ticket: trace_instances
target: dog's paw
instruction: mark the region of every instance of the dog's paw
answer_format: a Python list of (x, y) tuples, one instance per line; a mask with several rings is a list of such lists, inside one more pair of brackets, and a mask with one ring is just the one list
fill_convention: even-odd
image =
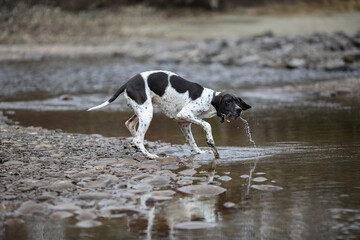
[(159, 158), (159, 156), (155, 154), (151, 154), (149, 153), (145, 156), (150, 159), (154, 159)]

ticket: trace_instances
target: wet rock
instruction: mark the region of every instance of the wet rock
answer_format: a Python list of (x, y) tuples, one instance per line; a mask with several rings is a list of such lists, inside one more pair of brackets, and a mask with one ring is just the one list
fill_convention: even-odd
[(192, 169), (185, 169), (187, 170), (180, 171), (179, 174), (188, 176), (192, 176), (196, 174), (198, 172), (196, 170)]
[(185, 185), (189, 185), (193, 183), (193, 180), (187, 179), (183, 179), (178, 181), (177, 180), (177, 184), (184, 186)]
[(172, 196), (177, 192), (175, 192), (171, 190), (165, 190), (161, 191), (157, 191), (151, 192), (147, 201), (148, 204), (148, 201), (158, 201), (171, 200), (172, 198)]
[(68, 180), (59, 180), (61, 181), (57, 181), (47, 187), (48, 189), (55, 190), (68, 189), (72, 187), (73, 187), (73, 185), (72, 181)]
[(249, 175), (246, 174), (239, 176), (244, 179), (250, 178), (249, 177)]
[(22, 215), (32, 214), (37, 213), (45, 213), (43, 212), (47, 209), (46, 208), (43, 204), (38, 204), (31, 200), (25, 202), (23, 202), (17, 210), (18, 213)]
[(212, 223), (197, 221), (191, 221), (189, 222), (184, 222), (176, 224), (175, 227), (176, 229), (185, 230), (189, 230), (204, 229), (216, 227), (217, 225), (216, 223)]
[(278, 186), (272, 185), (252, 185), (251, 188), (252, 188), (263, 191), (276, 191), (283, 190), (283, 188)]
[(25, 222), (24, 220), (16, 218), (9, 218), (11, 219), (7, 219), (4, 223), (5, 225), (14, 226), (24, 224)]
[(349, 88), (340, 88), (336, 90), (336, 96), (343, 97), (348, 96), (352, 94), (352, 90)]
[(133, 206), (128, 207), (120, 206), (107, 206), (109, 207), (105, 207), (100, 210), (102, 216), (112, 218), (117, 218), (125, 216), (131, 216), (135, 215), (142, 214), (142, 212)]
[(232, 178), (228, 176), (222, 176), (217, 179), (223, 181), (228, 181), (232, 180)]
[(184, 193), (197, 195), (204, 196), (211, 196), (218, 195), (226, 191), (227, 190), (223, 188), (218, 186), (210, 185), (190, 185), (192, 186), (187, 186), (179, 188), (178, 190)]
[(226, 202), (225, 204), (224, 202), (224, 207), (228, 208), (232, 208), (236, 206), (236, 204), (231, 202)]
[(77, 223), (76, 222), (76, 227), (83, 228), (90, 228), (100, 226), (102, 225), (102, 223), (98, 221), (90, 220), (83, 220), (85, 221), (81, 221)]
[(90, 192), (88, 193), (84, 193), (79, 195), (78, 198), (78, 199), (83, 200), (98, 200), (107, 199), (111, 198), (111, 194), (104, 192)]
[(64, 94), (60, 96), (59, 95), (59, 99), (63, 101), (66, 101), (73, 100), (73, 96), (69, 94)]
[(294, 58), (290, 60), (286, 63), (287, 68), (293, 69), (297, 68), (301, 68), (305, 67), (306, 63), (306, 61), (304, 59), (300, 58)]
[(50, 215), (51, 220), (52, 219), (59, 220), (71, 217), (73, 216), (73, 214), (69, 212), (63, 211), (57, 211), (59, 212), (55, 212)]
[(146, 183), (154, 187), (162, 187), (168, 185), (170, 181), (169, 179), (163, 176), (156, 176), (150, 179), (146, 180)]
[(15, 160), (11, 160), (6, 162), (2, 165), (5, 166), (14, 166), (23, 165), (24, 163), (20, 161)]
[(53, 150), (54, 148), (52, 145), (48, 144), (38, 144), (40, 145), (36, 145), (34, 148), (35, 150), (46, 151)]
[(79, 215), (77, 215), (76, 219), (82, 221), (88, 220), (92, 220), (96, 218), (97, 217), (94, 210), (85, 210), (81, 209), (83, 210), (79, 210), (75, 212)]
[(255, 182), (263, 182), (267, 181), (267, 178), (263, 177), (255, 177), (257, 178), (253, 178), (252, 181)]
[(53, 201), (57, 198), (55, 196), (50, 193), (46, 193), (46, 192), (44, 193), (40, 196), (36, 197), (36, 200), (42, 202), (49, 201)]
[(75, 211), (80, 210), (80, 207), (76, 205), (73, 203), (59, 203), (55, 205), (49, 205), (49, 209), (55, 211), (66, 211), (71, 212)]

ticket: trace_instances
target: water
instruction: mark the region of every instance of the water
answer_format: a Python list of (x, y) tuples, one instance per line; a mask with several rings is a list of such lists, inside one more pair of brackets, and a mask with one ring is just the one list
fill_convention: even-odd
[(249, 174), (247, 187), (246, 192), (247, 195), (249, 195), (250, 191), (251, 183), (253, 174), (256, 168), (256, 166), (259, 160), (260, 155), (257, 148), (255, 141), (253, 140), (250, 128), (248, 121), (241, 117), (239, 118), (244, 122), (245, 126), (244, 128), (246, 132), (249, 139), (250, 143), (252, 143), (255, 149), (257, 156), (255, 160), (254, 159), (254, 164), (252, 168), (250, 170)]
[[(4, 225), (1, 218), (0, 230), (4, 239), (204, 239), (358, 239), (360, 235), (360, 106), (358, 97), (332, 99), (328, 98), (299, 96), (286, 90), (278, 81), (265, 85), (257, 78), (253, 80), (261, 85), (261, 88), (241, 80), (233, 91), (246, 98), (253, 108), (243, 113), (244, 120), (248, 122), (236, 121), (221, 124), (217, 118), (207, 120), (212, 126), (214, 138), (221, 157), (214, 168), (212, 154), (206, 155), (190, 156), (189, 152), (174, 152), (169, 154), (184, 155), (198, 165), (196, 177), (209, 176), (228, 191), (216, 197), (195, 197), (177, 192), (173, 199), (153, 205), (138, 202), (137, 208), (142, 210), (144, 214), (114, 218), (97, 218), (103, 225), (85, 230), (75, 227), (76, 219), (72, 218), (56, 221), (39, 216), (23, 219), (25, 224), (15, 225)], [(41, 83), (37, 86), (43, 90), (40, 97), (29, 95), (9, 98), (1, 103), (1, 107), (9, 117), (25, 126), (33, 125), (51, 129), (61, 129), (65, 131), (108, 136), (131, 136), (123, 123), (133, 114), (128, 112), (122, 98), (104, 111), (86, 112), (87, 107), (104, 102), (112, 93), (105, 93), (105, 85), (92, 87), (100, 89), (100, 94), (76, 94), (73, 102), (62, 102), (56, 99), (57, 94), (63, 93), (70, 89), (65, 81), (56, 94), (47, 91)], [(146, 137), (149, 140), (159, 140), (176, 144), (185, 144), (185, 140), (177, 124), (162, 115), (156, 113)], [(203, 230), (184, 231), (175, 228), (176, 223), (190, 221), (216, 222), (216, 227)], [(75, 76), (92, 80), (103, 73), (90, 61), (90, 74), (86, 75), (81, 67), (75, 63), (80, 69)], [(126, 74), (139, 69), (141, 65), (121, 67), (102, 62), (107, 70), (122, 72), (126, 67), (130, 68)], [(202, 128), (194, 127), (193, 131), (197, 142), (202, 148), (207, 149), (204, 135)], [(104, 79), (116, 90), (115, 78)], [(199, 69), (206, 69), (198, 66), (190, 66), (188, 74)], [(265, 182), (255, 182), (254, 178), (261, 177), (266, 178)], [(234, 203), (234, 208), (227, 208), (224, 204), (229, 202)], [(218, 83), (211, 81), (215, 88), (226, 84)], [(219, 180), (224, 176), (231, 177), (230, 181)], [(177, 191), (175, 183), (167, 188)], [(39, 76), (42, 68), (37, 68), (35, 75)], [(40, 106), (48, 106), (40, 111), (34, 110)], [(240, 178), (243, 175), (251, 175), (251, 179)], [(21, 90), (15, 89), (15, 97)], [(61, 103), (62, 108), (54, 108)], [(176, 171), (186, 170), (182, 168)]]

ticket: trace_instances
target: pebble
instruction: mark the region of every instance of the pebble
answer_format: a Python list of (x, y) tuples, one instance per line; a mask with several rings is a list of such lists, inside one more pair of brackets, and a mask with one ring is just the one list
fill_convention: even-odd
[(239, 176), (244, 179), (249, 178), (249, 175), (244, 174), (244, 175)]
[(187, 170), (180, 171), (179, 174), (181, 175), (192, 176), (196, 174), (198, 172), (196, 170), (192, 169), (185, 169)]
[(197, 221), (190, 221), (188, 222), (184, 222), (176, 224), (175, 227), (176, 229), (185, 230), (205, 229), (210, 228), (216, 227), (217, 225), (216, 223), (212, 223)]
[(189, 186), (185, 186), (178, 189), (180, 191), (184, 193), (197, 195), (204, 196), (211, 196), (218, 195), (226, 191), (226, 189), (218, 186), (210, 185), (191, 185)]
[(46, 209), (44, 205), (42, 204), (38, 204), (31, 200), (29, 200), (24, 202), (23, 202), (17, 210), (18, 213), (22, 215), (24, 215), (36, 213), (43, 213)]
[(73, 214), (69, 212), (63, 211), (57, 211), (59, 212), (55, 212), (50, 215), (50, 218), (53, 219), (59, 220), (71, 217), (72, 215), (73, 217)]
[(85, 210), (81, 209), (83, 210), (79, 210), (75, 212), (79, 215), (77, 215), (76, 219), (81, 221), (88, 220), (92, 220), (96, 218), (97, 217), (94, 210)]
[(78, 199), (83, 200), (98, 200), (107, 199), (111, 198), (111, 194), (104, 192), (90, 192), (88, 193), (84, 193), (79, 195), (78, 198)]
[(146, 183), (154, 187), (163, 187), (169, 184), (170, 182), (171, 181), (167, 178), (163, 176), (156, 176), (150, 179), (146, 180)]
[(102, 223), (98, 221), (90, 220), (83, 220), (85, 221), (81, 221), (77, 223), (76, 222), (76, 226), (80, 228), (90, 228), (100, 226), (102, 225)]
[(80, 210), (80, 209), (81, 208), (73, 203), (59, 203), (55, 205), (50, 205), (49, 208), (50, 209), (54, 211), (67, 211), (71, 212), (75, 211)]
[(68, 180), (61, 180), (57, 181), (47, 187), (48, 188), (53, 190), (66, 189), (71, 188), (73, 185), (72, 181)]
[(223, 204), (224, 206), (224, 207), (228, 208), (232, 208), (236, 206), (235, 203), (229, 202), (227, 202)]
[(222, 176), (217, 179), (223, 181), (228, 181), (232, 180), (232, 178), (228, 176)]
[(255, 177), (257, 178), (253, 178), (252, 181), (255, 182), (263, 182), (267, 181), (267, 178), (263, 177)]
[(265, 191), (276, 191), (283, 190), (283, 188), (278, 186), (270, 185), (252, 185), (251, 187), (258, 190)]

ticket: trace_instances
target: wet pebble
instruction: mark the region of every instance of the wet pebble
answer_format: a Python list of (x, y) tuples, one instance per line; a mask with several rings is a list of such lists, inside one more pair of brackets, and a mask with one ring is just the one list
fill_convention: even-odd
[(88, 220), (92, 220), (96, 218), (97, 217), (94, 210), (84, 210), (82, 209), (75, 212), (79, 215), (77, 215), (76, 219), (82, 221)]
[(55, 212), (50, 215), (50, 218), (53, 219), (59, 220), (71, 217), (72, 215), (73, 217), (73, 214), (69, 212), (63, 211), (57, 211), (59, 212)]
[(107, 199), (111, 198), (111, 194), (104, 192), (90, 192), (88, 193), (84, 193), (79, 195), (78, 198), (78, 199), (83, 200), (98, 200)]
[(52, 145), (48, 144), (39, 144), (34, 147), (35, 150), (46, 151), (53, 150), (54, 148)]
[(184, 186), (185, 185), (189, 185), (193, 183), (193, 180), (187, 179), (183, 179), (176, 182), (178, 183), (176, 184)]
[(255, 177), (257, 178), (253, 178), (252, 181), (257, 182), (263, 182), (267, 181), (267, 178), (263, 177)]
[(24, 215), (36, 213), (43, 213), (46, 209), (46, 207), (42, 204), (35, 203), (34, 201), (30, 200), (28, 201), (26, 201), (21, 204), (17, 211), (19, 214)]
[(80, 210), (80, 207), (78, 206), (73, 203), (59, 203), (55, 205), (50, 205), (49, 208), (54, 211), (71, 211), (69, 212)]
[(216, 223), (212, 223), (197, 221), (191, 221), (189, 222), (184, 222), (176, 224), (175, 227), (177, 229), (184, 230), (188, 230), (203, 229), (212, 228), (217, 226)]
[(242, 175), (239, 177), (245, 179), (249, 178), (249, 175), (245, 174), (243, 175)]
[(228, 208), (232, 208), (236, 206), (235, 203), (230, 202), (226, 202), (225, 204), (224, 202), (224, 207)]
[(265, 191), (278, 191), (283, 189), (283, 188), (278, 186), (272, 185), (252, 185), (251, 187), (258, 190)]
[(196, 174), (198, 172), (196, 170), (192, 169), (185, 169), (187, 170), (180, 171), (179, 174), (181, 175), (192, 176)]
[(154, 187), (162, 187), (168, 185), (170, 181), (169, 179), (163, 176), (156, 176), (152, 178), (147, 180), (146, 183)]
[(72, 181), (68, 180), (59, 180), (61, 181), (57, 181), (47, 187), (49, 189), (56, 190), (63, 189), (67, 189), (72, 187), (73, 185)]
[(193, 185), (189, 186), (185, 186), (178, 189), (180, 191), (184, 193), (197, 195), (204, 196), (211, 196), (218, 195), (226, 191), (227, 190), (223, 188), (218, 186), (210, 185)]
[(96, 227), (102, 225), (102, 223), (98, 221), (90, 220), (83, 220), (85, 221), (81, 221), (77, 223), (76, 222), (76, 226), (80, 228), (89, 228)]
[(228, 181), (232, 180), (232, 178), (228, 176), (222, 176), (217, 179), (223, 181)]

